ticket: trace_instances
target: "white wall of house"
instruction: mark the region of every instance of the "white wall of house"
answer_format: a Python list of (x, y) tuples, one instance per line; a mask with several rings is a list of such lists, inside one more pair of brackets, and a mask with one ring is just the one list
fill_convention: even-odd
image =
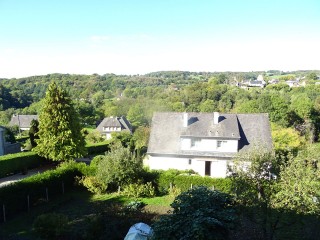
[(225, 178), (227, 175), (227, 170), (228, 162), (225, 160), (215, 160), (211, 162), (211, 175), (212, 177), (221, 178)]
[(166, 170), (170, 169), (185, 170), (189, 170), (189, 169), (193, 170), (202, 176), (205, 176), (205, 167), (206, 161), (210, 161), (211, 165), (210, 169), (211, 177), (223, 178), (227, 176), (227, 171), (228, 161), (226, 160), (203, 159), (189, 158), (162, 157), (158, 156), (149, 156), (144, 161), (144, 165), (149, 166), (150, 169), (157, 170)]
[(181, 146), (181, 150), (186, 150), (207, 151), (228, 152), (237, 152), (238, 150), (238, 140), (227, 140), (213, 139), (209, 139), (193, 138), (195, 139), (189, 138), (181, 138), (180, 140)]
[[(187, 170), (191, 169), (201, 174), (199, 171), (202, 170), (202, 164), (204, 167), (204, 163), (195, 160), (190, 158), (185, 158), (165, 157), (159, 157), (151, 156), (149, 155), (147, 159), (146, 158), (144, 164), (148, 166), (149, 166), (150, 169), (159, 170), (177, 169), (178, 170)], [(203, 172), (204, 174), (204, 169)]]

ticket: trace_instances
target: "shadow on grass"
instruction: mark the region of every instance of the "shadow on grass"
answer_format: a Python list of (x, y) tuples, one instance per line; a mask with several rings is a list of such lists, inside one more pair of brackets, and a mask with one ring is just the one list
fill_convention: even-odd
[(150, 224), (156, 220), (159, 214), (142, 209), (129, 210), (126, 206), (131, 200), (125, 197), (116, 194), (102, 195), (99, 196), (93, 195), (84, 190), (78, 190), (58, 197), (48, 202), (39, 204), (28, 212), (24, 212), (12, 218), (8, 222), (0, 224), (0, 239), (38, 239), (37, 235), (33, 229), (33, 223), (38, 216), (43, 214), (56, 213), (64, 215), (68, 218), (68, 224), (67, 231), (62, 234), (59, 239), (109, 239), (123, 239), (130, 227), (137, 222), (143, 222)]

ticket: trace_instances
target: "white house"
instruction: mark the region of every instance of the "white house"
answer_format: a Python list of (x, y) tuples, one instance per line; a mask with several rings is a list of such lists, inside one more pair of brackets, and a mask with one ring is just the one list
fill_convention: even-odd
[(132, 127), (130, 123), (124, 116), (120, 117), (115, 117), (111, 116), (111, 117), (104, 118), (102, 122), (100, 123), (96, 129), (107, 139), (110, 139), (111, 137), (111, 133), (113, 132), (130, 131), (128, 132), (132, 133)]
[(272, 149), (272, 143), (270, 126), (267, 114), (221, 114), (217, 112), (213, 113), (191, 113), (163, 112), (154, 114), (152, 121), (149, 144), (147, 152), (148, 156), (144, 163), (152, 169), (159, 169), (166, 170), (171, 168), (181, 170), (191, 169), (203, 176), (207, 175), (214, 177), (226, 177), (228, 173), (228, 166), (232, 161), (233, 157), (239, 152), (248, 150), (258, 144), (267, 148)]
[(9, 125), (12, 126), (16, 125), (18, 126), (20, 130), (29, 130), (31, 126), (31, 121), (34, 120), (38, 120), (38, 115), (24, 115), (14, 114), (11, 119)]

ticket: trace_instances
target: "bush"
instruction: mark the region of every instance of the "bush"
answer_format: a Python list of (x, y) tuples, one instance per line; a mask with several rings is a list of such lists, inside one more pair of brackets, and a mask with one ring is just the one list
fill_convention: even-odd
[(53, 213), (49, 213), (47, 214), (39, 215), (35, 220), (33, 224), (34, 231), (35, 231), (38, 236), (44, 239), (56, 239), (62, 236), (67, 231), (68, 227), (68, 217), (62, 214)]
[(153, 239), (194, 239), (205, 240), (210, 239), (214, 240), (221, 239), (228, 239), (229, 228), (232, 228), (235, 220), (235, 212), (232, 205), (233, 201), (229, 195), (218, 191), (213, 191), (205, 187), (198, 187), (187, 191), (177, 196), (171, 205), (173, 209), (172, 214), (162, 216), (159, 221), (156, 222), (153, 227), (154, 233)]
[(125, 207), (125, 209), (127, 209), (129, 211), (141, 211), (141, 210), (145, 205), (146, 207), (146, 204), (140, 201), (132, 201), (128, 203)]
[(78, 180), (78, 183), (82, 185), (87, 188), (90, 192), (97, 194), (101, 194), (106, 191), (107, 187), (105, 183), (97, 178), (93, 176), (85, 176), (87, 177), (83, 177)]
[(197, 175), (190, 175), (190, 171), (182, 171), (171, 169), (166, 171), (158, 171), (159, 175), (156, 180), (158, 189), (159, 192), (167, 194), (170, 191), (170, 187), (174, 186), (182, 191), (186, 191), (194, 186), (206, 186), (210, 188), (214, 188), (215, 190), (219, 190), (226, 193), (232, 193), (232, 180), (229, 178), (218, 178), (204, 177)]
[(155, 195), (155, 190), (151, 182), (147, 182), (146, 184), (136, 183), (129, 184), (124, 187), (122, 194), (126, 196), (135, 198), (144, 197), (154, 197)]
[(20, 152), (22, 153), (9, 154), (2, 156), (0, 156), (0, 177), (4, 177), (10, 174), (16, 173), (19, 172), (27, 170), (25, 169), (34, 168), (39, 166), (46, 161), (45, 160), (45, 159), (37, 155), (36, 153), (32, 152)]
[(85, 164), (81, 163), (81, 164), (73, 162), (74, 163), (65, 163), (60, 167), (54, 170), (50, 170), (43, 173), (31, 176), (13, 184), (5, 186), (0, 189), (0, 205), (4, 204), (6, 209), (7, 218), (8, 218), (17, 213), (23, 211), (27, 211), (28, 207), (27, 195), (29, 197), (30, 208), (31, 207), (35, 206), (44, 201), (46, 201), (46, 190), (48, 191), (48, 195), (49, 199), (51, 199), (58, 195), (62, 195), (63, 191), (68, 191), (75, 187), (74, 182), (75, 176), (82, 176), (85, 168)]

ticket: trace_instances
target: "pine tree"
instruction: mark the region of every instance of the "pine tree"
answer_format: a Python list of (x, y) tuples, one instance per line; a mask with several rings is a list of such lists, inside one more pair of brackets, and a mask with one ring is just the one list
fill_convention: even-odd
[(81, 128), (79, 118), (77, 112), (76, 112), (71, 99), (66, 92), (62, 89), (53, 81), (49, 86), (45, 97), (42, 110), (39, 117), (39, 128), (37, 145), (34, 149), (39, 155), (55, 161), (59, 161), (72, 160), (85, 154), (85, 142), (81, 132)]

